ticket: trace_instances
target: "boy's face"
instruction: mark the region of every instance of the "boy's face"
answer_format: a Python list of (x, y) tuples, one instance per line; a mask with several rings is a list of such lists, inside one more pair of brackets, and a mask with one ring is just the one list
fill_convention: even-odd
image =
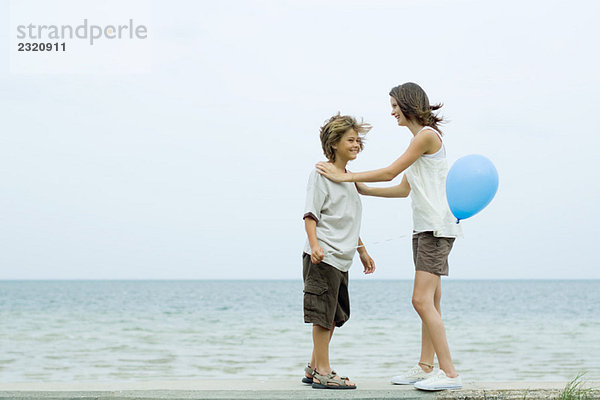
[(360, 151), (360, 139), (357, 133), (354, 129), (350, 128), (344, 134), (338, 143), (333, 147), (336, 154), (336, 160), (342, 160), (346, 162), (355, 159)]

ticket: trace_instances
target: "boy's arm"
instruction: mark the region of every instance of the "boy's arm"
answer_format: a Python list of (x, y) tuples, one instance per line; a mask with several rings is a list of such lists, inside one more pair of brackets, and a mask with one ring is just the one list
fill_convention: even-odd
[(317, 221), (310, 216), (305, 216), (304, 219), (305, 224), (305, 228), (308, 238), (309, 243), (311, 250), (311, 262), (314, 264), (319, 264), (323, 260), (324, 256), (323, 250), (318, 242), (317, 238), (316, 229)]
[(370, 274), (374, 272), (375, 270), (375, 264), (373, 260), (369, 255), (360, 237), (359, 236), (358, 242), (358, 246), (357, 250), (359, 253), (360, 258), (361, 262), (362, 263), (364, 268), (363, 272), (366, 274)]
[(387, 187), (372, 187), (368, 186), (363, 183), (356, 183), (357, 189), (360, 194), (370, 196), (390, 198), (403, 198), (408, 197), (411, 189), (405, 174), (400, 184), (395, 186)]

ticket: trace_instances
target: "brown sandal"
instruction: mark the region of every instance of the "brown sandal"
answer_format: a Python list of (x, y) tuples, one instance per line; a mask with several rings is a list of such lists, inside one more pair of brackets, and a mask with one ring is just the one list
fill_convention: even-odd
[[(314, 374), (314, 369), (311, 368), (310, 363), (304, 368), (305, 376), (302, 379), (302, 383), (308, 384), (312, 384), (313, 383), (313, 379), (312, 377)], [(311, 375), (311, 377), (309, 379), (306, 375)]]
[[(305, 376), (302, 379), (302, 383), (308, 384), (312, 384), (313, 383), (313, 379), (312, 377), (314, 374), (314, 369), (310, 366), (310, 362), (304, 370), (305, 374)], [(336, 375), (336, 371), (332, 370), (332, 374)], [(306, 376), (307, 375), (311, 375), (311, 377), (310, 378)]]
[[(316, 370), (314, 370), (312, 388), (315, 389), (356, 389), (357, 385), (348, 385), (345, 381), (350, 379), (347, 377), (340, 377), (333, 373), (327, 375), (323, 375), (319, 374)], [(314, 378), (318, 379), (318, 383), (314, 381)]]

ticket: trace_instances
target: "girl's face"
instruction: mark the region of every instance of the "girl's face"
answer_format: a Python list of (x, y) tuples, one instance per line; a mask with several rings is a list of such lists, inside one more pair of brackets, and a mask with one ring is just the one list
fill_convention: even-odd
[(357, 133), (354, 129), (350, 128), (344, 134), (340, 140), (333, 148), (336, 154), (336, 160), (342, 160), (347, 161), (356, 159), (358, 154), (360, 151), (360, 139)]
[(397, 121), (397, 122), (399, 126), (406, 126), (408, 121), (400, 109), (400, 108), (395, 98), (390, 96), (390, 101), (392, 109), (391, 115), (398, 120)]

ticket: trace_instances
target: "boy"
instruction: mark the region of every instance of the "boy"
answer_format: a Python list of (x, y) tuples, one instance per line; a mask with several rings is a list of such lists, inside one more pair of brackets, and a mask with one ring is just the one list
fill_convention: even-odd
[[(304, 302), (304, 322), (313, 324), (313, 351), (311, 361), (305, 370), (304, 383), (311, 383), (314, 389), (355, 389), (356, 385), (346, 377), (341, 377), (331, 370), (329, 362), (329, 344), (335, 327), (341, 327), (348, 319), (350, 314), (348, 288), (348, 272), (357, 247), (366, 275), (375, 271), (374, 262), (367, 252), (359, 236), (362, 206), (354, 183), (335, 183), (322, 176), (314, 170), (310, 175), (307, 191), (304, 219), (308, 238), (303, 253)], [(369, 124), (359, 123), (351, 116), (342, 116), (338, 113), (327, 121), (320, 129), (320, 137), (323, 150), (330, 164), (343, 173), (349, 160), (354, 160), (363, 148), (362, 136), (372, 128)]]

